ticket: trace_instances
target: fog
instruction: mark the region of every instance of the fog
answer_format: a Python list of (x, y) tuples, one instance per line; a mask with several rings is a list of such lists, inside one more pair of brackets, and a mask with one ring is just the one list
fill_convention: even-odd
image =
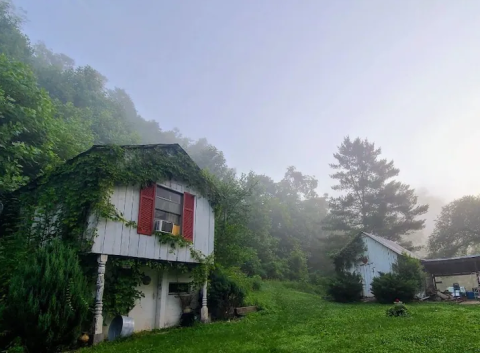
[[(464, 274), (477, 269), (469, 258), (440, 263), (419, 260), (480, 255), (480, 99), (480, 20), (480, 1), (398, 0), (180, 0), (0, 0), (0, 269), (0, 351), (56, 351), (76, 348), (75, 343), (99, 342), (108, 325), (115, 331), (114, 316), (128, 315), (138, 330), (221, 320), (236, 317), (250, 309), (275, 309), (253, 319), (257, 324), (279, 322), (283, 351), (292, 329), (284, 325), (289, 314), (296, 326), (303, 317), (326, 337), (328, 332), (314, 322), (330, 305), (325, 299), (345, 303), (373, 299), (395, 305), (386, 311), (387, 316), (407, 315), (406, 304), (421, 292), (422, 300), (440, 300), (428, 279), (451, 273)], [(477, 286), (477, 274), (461, 277), (442, 277), (442, 290), (457, 282), (469, 289)], [(340, 318), (326, 346), (350, 347), (352, 342), (337, 340), (346, 320)], [(92, 286), (96, 286), (94, 321), (87, 305)], [(347, 313), (364, 334), (365, 312), (357, 319)], [(374, 341), (362, 342), (370, 348), (387, 341), (376, 334)], [(420, 340), (431, 346), (433, 341), (418, 337), (410, 343), (418, 348)], [(296, 340), (295, 345), (304, 350), (313, 342)], [(299, 312), (315, 301), (318, 311)], [(370, 309), (385, 316), (385, 309), (369, 305)], [(230, 324), (217, 323), (219, 335)], [(131, 342), (142, 350), (142, 337)], [(443, 337), (442, 330), (423, 330)], [(406, 345), (402, 336), (392, 345)]]
[(426, 188), (422, 188), (417, 190), (418, 202), (421, 204), (429, 204), (429, 211), (422, 217), (426, 220), (424, 229), (420, 231), (415, 232), (406, 238), (412, 241), (415, 246), (423, 246), (418, 252), (419, 255), (427, 256), (427, 250), (426, 245), (428, 238), (433, 231), (435, 227), (435, 220), (440, 213), (443, 206), (445, 206), (447, 202), (443, 199), (437, 196), (430, 194)]
[(480, 48), (478, 44), (480, 2), (403, 1), (386, 3), (382, 1), (240, 1), (172, 2), (144, 1), (140, 7), (135, 1), (50, 0), (48, 8), (38, 0), (17, 0), (16, 4), (24, 9), (28, 18), (25, 31), (33, 41), (44, 40), (52, 50), (72, 56), (79, 65), (90, 64), (109, 78), (109, 85), (122, 87), (131, 95), (140, 114), (147, 119), (156, 119), (166, 128), (178, 127), (184, 135), (194, 138), (206, 137), (224, 153), (228, 162), (240, 171), (251, 170), (280, 178), (287, 165), (296, 165), (300, 170), (319, 178), (319, 192), (329, 191), (328, 166), (332, 154), (344, 135), (367, 137), (381, 146), (386, 157), (394, 159), (401, 172), (402, 180), (417, 188), (426, 187), (430, 193), (448, 201), (466, 194), (479, 194), (480, 165), (470, 162), (480, 151), (480, 123), (476, 117), (480, 109), (478, 94)]
[(480, 58), (478, 43), (480, 2), (403, 1), (386, 3), (379, 0), (349, 1), (223, 1), (219, 0), (176, 2), (143, 1), (140, 6), (134, 1), (51, 0), (48, 7), (36, 0), (17, 0), (13, 3), (23, 11), (27, 21), (22, 28), (33, 44), (42, 40), (52, 51), (65, 54), (75, 60), (76, 65), (90, 65), (108, 78), (108, 88), (121, 87), (130, 95), (139, 114), (147, 120), (156, 120), (163, 130), (178, 128), (183, 136), (195, 140), (204, 137), (222, 153), (228, 165), (238, 172), (265, 174), (277, 181), (281, 180), (287, 167), (291, 166), (318, 179), (317, 194), (332, 193), (329, 164), (343, 138), (348, 135), (366, 138), (382, 148), (382, 157), (393, 160), (400, 171), (398, 179), (416, 189), (420, 202), (429, 204), (425, 228), (408, 237), (417, 245), (424, 245), (443, 206), (457, 197), (480, 194), (480, 165), (473, 160), (480, 153), (479, 92), (480, 72), (476, 69)]

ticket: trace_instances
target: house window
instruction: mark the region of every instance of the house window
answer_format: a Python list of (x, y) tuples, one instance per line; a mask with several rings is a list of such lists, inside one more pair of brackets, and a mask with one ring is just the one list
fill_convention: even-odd
[(169, 285), (169, 294), (189, 293), (190, 291), (190, 283), (184, 283), (174, 282), (170, 282)]
[(155, 202), (155, 220), (162, 220), (166, 221), (171, 222), (176, 226), (174, 234), (181, 234), (181, 227), (183, 204), (183, 195), (179, 193), (173, 191), (162, 187), (157, 185), (156, 197)]
[(151, 184), (140, 189), (139, 209), (137, 227), (137, 234), (152, 235), (154, 231), (161, 231), (183, 236), (188, 241), (193, 242), (195, 217), (194, 218), (195, 206), (195, 196), (187, 192), (183, 194), (155, 184)]

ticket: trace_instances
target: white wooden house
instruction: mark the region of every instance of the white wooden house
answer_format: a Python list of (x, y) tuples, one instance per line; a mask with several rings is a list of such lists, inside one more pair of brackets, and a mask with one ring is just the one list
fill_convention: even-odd
[(379, 272), (386, 273), (391, 272), (393, 264), (397, 262), (398, 257), (407, 254), (410, 256), (418, 259), (418, 256), (394, 242), (378, 236), (364, 232), (362, 232), (356, 237), (360, 237), (363, 243), (365, 250), (363, 258), (355, 264), (351, 270), (353, 272), (359, 273), (361, 275), (363, 287), (363, 297), (373, 297), (373, 293), (371, 291), (371, 285), (374, 278), (379, 276)]
[[(111, 202), (127, 221), (135, 221), (138, 227), (128, 227), (125, 222), (101, 219), (93, 223), (97, 233), (91, 251), (97, 254), (99, 263), (96, 298), (94, 332), (94, 344), (107, 336), (109, 326), (103, 326), (102, 301), (105, 269), (109, 256), (117, 256), (162, 261), (189, 263), (198, 262), (186, 247), (174, 249), (168, 244), (161, 244), (153, 232), (161, 230), (184, 237), (193, 243), (192, 248), (206, 256), (214, 252), (214, 212), (209, 200), (183, 182), (173, 177), (169, 180), (155, 183), (143, 189), (138, 185), (116, 185), (111, 196)], [(146, 268), (146, 273), (151, 279), (150, 284), (139, 287), (144, 295), (127, 316), (134, 318), (134, 331), (150, 330), (172, 326), (178, 324), (182, 313), (180, 300), (177, 295), (179, 286), (189, 283), (191, 279), (188, 273), (184, 274), (170, 270), (156, 271)], [(202, 321), (208, 320), (206, 281), (203, 287), (202, 314)], [(179, 145), (159, 145), (160, 147), (173, 148), (186, 155)]]

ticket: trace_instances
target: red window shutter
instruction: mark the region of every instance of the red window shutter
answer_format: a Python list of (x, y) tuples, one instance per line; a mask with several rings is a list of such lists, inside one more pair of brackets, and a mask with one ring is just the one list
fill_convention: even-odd
[(194, 195), (184, 192), (184, 198), (183, 203), (184, 201), (183, 216), (182, 214), (183, 220), (183, 227), (182, 232), (185, 239), (193, 242), (194, 214), (194, 208), (195, 200)]
[(154, 219), (155, 206), (156, 184), (153, 184), (145, 188), (141, 189), (140, 193), (139, 216), (138, 214), (137, 233), (139, 234), (148, 235), (152, 235), (153, 231)]

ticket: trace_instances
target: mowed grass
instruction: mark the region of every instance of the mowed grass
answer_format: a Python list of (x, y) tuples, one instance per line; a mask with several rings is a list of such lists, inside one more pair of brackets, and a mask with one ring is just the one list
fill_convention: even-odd
[(464, 305), (441, 303), (425, 303), (409, 305), (412, 317), (404, 318), (391, 318), (384, 315), (388, 305), (372, 304), (354, 304), (348, 305), (325, 302), (318, 295), (305, 293), (288, 288), (283, 283), (265, 283), (261, 291), (254, 294), (249, 300), (255, 301), (265, 307), (265, 310), (250, 315), (245, 319), (228, 322), (220, 322), (188, 328), (170, 329), (136, 335), (123, 341), (102, 344), (81, 352), (127, 353), (140, 352), (269, 352), (356, 352), (360, 353), (375, 352), (480, 352), (480, 305)]

